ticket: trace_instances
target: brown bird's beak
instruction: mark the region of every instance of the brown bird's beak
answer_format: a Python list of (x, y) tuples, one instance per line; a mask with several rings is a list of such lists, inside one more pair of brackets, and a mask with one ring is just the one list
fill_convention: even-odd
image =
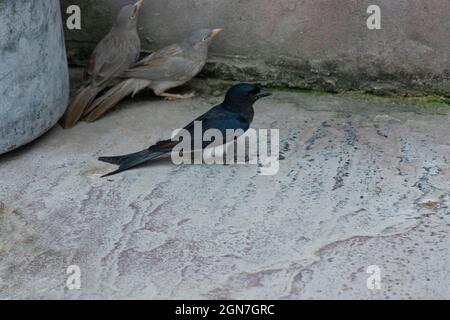
[(213, 29), (209, 37), (209, 39), (210, 41), (215, 38), (218, 34), (222, 32), (224, 30), (221, 28), (216, 28), (218, 29)]
[(140, 0), (135, 3), (136, 11), (137, 15), (139, 13), (144, 2), (144, 0)]

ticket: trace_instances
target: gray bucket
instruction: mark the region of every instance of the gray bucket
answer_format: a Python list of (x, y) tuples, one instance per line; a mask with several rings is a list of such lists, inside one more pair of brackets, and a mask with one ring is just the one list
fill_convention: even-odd
[(68, 102), (69, 94), (69, 82), (67, 62), (59, 0), (1, 0), (0, 5), (0, 154), (10, 151), (34, 140), (43, 134), (55, 125), (64, 112)]

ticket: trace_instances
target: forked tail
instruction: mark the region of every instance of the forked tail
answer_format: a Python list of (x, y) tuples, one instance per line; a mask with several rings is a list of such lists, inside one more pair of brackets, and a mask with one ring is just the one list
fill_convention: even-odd
[(145, 150), (140, 152), (128, 155), (121, 156), (115, 157), (100, 157), (99, 160), (107, 163), (119, 165), (119, 169), (101, 177), (108, 177), (133, 168), (145, 163), (158, 157), (165, 153), (163, 152), (153, 152), (149, 150)]

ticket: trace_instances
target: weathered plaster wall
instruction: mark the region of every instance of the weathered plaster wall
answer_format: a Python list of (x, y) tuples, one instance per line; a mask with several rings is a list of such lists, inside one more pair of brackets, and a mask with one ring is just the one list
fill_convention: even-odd
[(54, 126), (66, 108), (69, 94), (69, 85), (67, 61), (58, 0), (36, 1), (21, 1), (0, 1), (0, 154), (12, 150), (33, 140)]
[[(417, 90), (438, 93), (450, 94), (450, 39), (448, 35), (450, 28), (450, 2), (439, 0), (266, 0), (196, 0), (178, 1), (146, 0), (139, 29), (146, 49), (156, 49), (177, 40), (196, 28), (205, 26), (226, 28), (226, 32), (222, 34), (212, 48), (211, 60), (205, 71), (207, 75), (236, 80), (257, 80), (304, 88), (321, 87), (331, 91), (348, 88), (361, 89), (376, 92)], [(82, 9), (82, 31), (66, 31), (71, 62), (82, 63), (95, 44), (108, 30), (119, 6), (130, 1), (124, 0), (99, 0), (94, 2), (85, 0), (62, 0), (64, 11), (69, 4), (79, 4)], [(365, 24), (369, 15), (365, 12), (370, 4), (378, 4), (381, 9), (381, 30), (369, 30)]]

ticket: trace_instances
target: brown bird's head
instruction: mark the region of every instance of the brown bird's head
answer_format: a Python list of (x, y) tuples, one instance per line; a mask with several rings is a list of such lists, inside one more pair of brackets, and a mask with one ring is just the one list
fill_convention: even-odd
[(126, 29), (135, 29), (137, 24), (138, 17), (141, 9), (144, 2), (144, 0), (140, 0), (135, 3), (136, 4), (131, 4), (123, 7), (120, 11), (116, 20), (115, 27)]
[(208, 47), (213, 39), (220, 33), (224, 30), (220, 28), (216, 28), (218, 29), (200, 29), (193, 32), (190, 36), (188, 40), (189, 44), (192, 46), (201, 46)]

